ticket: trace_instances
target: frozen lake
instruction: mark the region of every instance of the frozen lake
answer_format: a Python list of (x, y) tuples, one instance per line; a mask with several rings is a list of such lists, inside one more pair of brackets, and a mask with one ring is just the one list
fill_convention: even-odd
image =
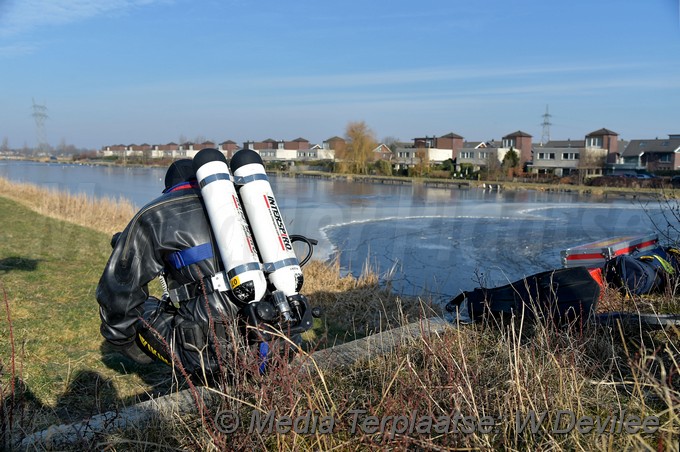
[[(271, 183), (291, 234), (301, 234), (320, 240), (314, 255), (318, 260), (337, 257), (345, 270), (357, 274), (367, 262), (384, 275), (391, 271), (395, 291), (408, 294), (421, 294), (426, 291), (437, 297), (447, 297), (478, 286), (481, 280), (488, 285), (498, 285), (541, 271), (559, 267), (561, 249), (618, 235), (642, 233), (654, 230), (651, 218), (658, 218), (659, 208), (653, 201), (644, 205), (637, 201), (611, 200), (565, 193), (519, 192), (490, 192), (479, 189), (448, 189), (424, 187), (420, 185), (398, 186), (300, 178), (272, 177)], [(0, 176), (65, 191), (85, 193), (97, 197), (127, 198), (139, 207), (161, 194), (165, 169), (108, 167), (0, 161)]]

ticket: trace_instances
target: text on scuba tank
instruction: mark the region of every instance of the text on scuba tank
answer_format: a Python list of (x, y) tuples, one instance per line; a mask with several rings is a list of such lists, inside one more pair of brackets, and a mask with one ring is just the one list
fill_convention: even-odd
[(275, 199), (274, 197), (266, 194), (265, 193), (264, 198), (265, 202), (268, 208), (273, 221), (276, 226), (278, 230), (279, 240), (281, 246), (283, 250), (292, 250), (292, 244), (289, 238), (282, 218)]
[(251, 254), (255, 254), (255, 247), (249, 227), (248, 227), (242, 207), (238, 199), (234, 194), (232, 197), (235, 207), (240, 219), (240, 223), (248, 245)]

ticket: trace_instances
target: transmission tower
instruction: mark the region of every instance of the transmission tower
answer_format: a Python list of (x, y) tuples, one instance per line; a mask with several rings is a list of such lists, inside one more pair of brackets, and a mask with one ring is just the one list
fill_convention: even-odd
[(32, 111), (33, 109), (32, 115), (34, 119), (36, 127), (37, 148), (39, 152), (47, 149), (47, 142), (45, 126), (45, 122), (48, 118), (47, 111), (47, 106), (37, 104), (33, 98)]
[(544, 114), (542, 115), (543, 119), (542, 126), (542, 134), (541, 143), (542, 145), (550, 141), (550, 127), (552, 124), (550, 121), (551, 115), (549, 113), (548, 105), (546, 105), (546, 109)]

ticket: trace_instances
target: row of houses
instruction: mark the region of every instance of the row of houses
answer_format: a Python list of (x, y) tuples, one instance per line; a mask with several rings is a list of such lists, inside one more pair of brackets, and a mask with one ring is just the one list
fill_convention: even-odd
[[(680, 134), (670, 134), (667, 139), (639, 139), (627, 141), (621, 140), (616, 132), (603, 128), (587, 134), (580, 140), (552, 140), (545, 143), (534, 143), (531, 135), (520, 130), (504, 136), (498, 141), (468, 141), (458, 134), (450, 133), (440, 136), (414, 138), (411, 142), (403, 143), (379, 144), (373, 151), (372, 159), (389, 161), (396, 170), (415, 166), (424, 162), (435, 166), (451, 159), (459, 172), (464, 168), (476, 171), (495, 162), (502, 162), (508, 152), (513, 149), (518, 155), (521, 167), (530, 173), (565, 176), (578, 172), (586, 176), (647, 170), (651, 172), (680, 169)], [(100, 153), (104, 156), (158, 158), (193, 158), (198, 151), (207, 147), (219, 149), (230, 159), (239, 149), (252, 149), (259, 153), (265, 161), (305, 162), (322, 160), (333, 161), (342, 157), (346, 143), (343, 138), (335, 136), (315, 145), (302, 137), (290, 141), (269, 139), (262, 141), (246, 141), (240, 147), (236, 142), (229, 140), (219, 143), (208, 141), (200, 143), (171, 143), (160, 145), (140, 144), (105, 146)]]
[(199, 143), (188, 142), (180, 144), (174, 143), (149, 145), (145, 143), (140, 145), (133, 144), (127, 145), (120, 144), (103, 147), (100, 153), (105, 157), (115, 156), (119, 158), (141, 157), (153, 159), (168, 158), (174, 159), (185, 158), (192, 158), (203, 148), (214, 148), (223, 152), (227, 158), (231, 158), (235, 152), (241, 149), (252, 149), (259, 153), (264, 160), (292, 161), (299, 160), (333, 160), (335, 156), (335, 149), (344, 146), (345, 140), (339, 137), (334, 137), (324, 141), (322, 145), (312, 144), (304, 138), (299, 138), (289, 141), (268, 139), (260, 142), (250, 141), (244, 142), (242, 147), (232, 140), (216, 143), (212, 141), (206, 141)]

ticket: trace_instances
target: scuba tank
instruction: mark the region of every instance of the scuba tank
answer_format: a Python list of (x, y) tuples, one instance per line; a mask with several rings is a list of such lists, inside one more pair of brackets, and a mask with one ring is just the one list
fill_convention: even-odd
[(296, 255), (293, 249), (293, 242), (287, 231), (284, 221), (267, 176), (263, 162), (259, 154), (249, 149), (244, 149), (237, 152), (231, 160), (230, 165), (238, 187), (238, 192), (255, 239), (256, 245), (262, 259), (266, 276), (273, 289), (281, 291), (287, 298), (299, 293), (303, 283), (303, 275)]
[(193, 159), (193, 163), (210, 222), (229, 282), (232, 294), (243, 303), (240, 309), (245, 321), (243, 333), (251, 342), (267, 343), (282, 331), (290, 337), (295, 337), (312, 327), (312, 317), (321, 316), (319, 308), (311, 308), (306, 297), (299, 293), (303, 280), (302, 272), (292, 245), (294, 241), (301, 240), (310, 246), (309, 253), (304, 262), (311, 256), (311, 247), (317, 242), (300, 236), (289, 236), (286, 229), (266, 175), (260, 155), (251, 150), (241, 150), (232, 157), (233, 178), (230, 172), (223, 154), (214, 148), (200, 150)]
[[(266, 281), (251, 232), (246, 220), (224, 155), (216, 149), (206, 148), (198, 152), (192, 161), (218, 249), (222, 259), (231, 291), (235, 298), (244, 303), (259, 302), (265, 294), (267, 287)], [(227, 290), (226, 283), (220, 288), (218, 276), (218, 289)]]

